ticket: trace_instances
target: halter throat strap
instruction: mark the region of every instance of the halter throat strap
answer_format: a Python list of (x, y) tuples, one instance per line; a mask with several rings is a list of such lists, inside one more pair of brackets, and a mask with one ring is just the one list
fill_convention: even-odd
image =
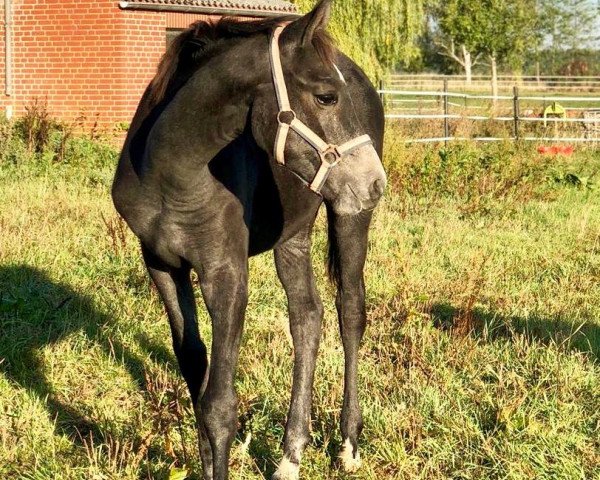
[(332, 145), (325, 141), (298, 118), (291, 106), (282, 66), (279, 39), (285, 27), (279, 26), (274, 29), (271, 39), (270, 55), (272, 75), (279, 108), (277, 117), (278, 125), (274, 149), (274, 157), (280, 165), (285, 165), (285, 147), (291, 129), (295, 132), (316, 150), (321, 160), (321, 165), (314, 179), (309, 182), (298, 176), (313, 192), (319, 194), (334, 167), (338, 165), (344, 156), (361, 147), (373, 143), (369, 135), (363, 135), (341, 145)]

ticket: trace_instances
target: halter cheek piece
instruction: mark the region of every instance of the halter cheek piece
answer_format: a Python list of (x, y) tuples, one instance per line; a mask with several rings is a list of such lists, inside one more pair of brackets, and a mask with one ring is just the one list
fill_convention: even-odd
[(280, 25), (274, 29), (271, 40), (270, 57), (274, 84), (277, 96), (279, 111), (277, 116), (278, 126), (274, 150), (274, 156), (279, 165), (285, 165), (285, 148), (290, 129), (294, 131), (316, 150), (321, 160), (321, 165), (315, 177), (311, 183), (299, 177), (314, 192), (319, 194), (332, 170), (342, 160), (344, 156), (361, 147), (373, 143), (369, 135), (363, 135), (341, 145), (335, 145), (329, 144), (297, 118), (296, 114), (291, 107), (283, 72), (279, 43), (279, 38), (285, 27)]

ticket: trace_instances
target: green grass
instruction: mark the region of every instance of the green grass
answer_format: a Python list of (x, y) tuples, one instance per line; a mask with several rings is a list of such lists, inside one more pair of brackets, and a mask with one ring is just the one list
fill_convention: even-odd
[[(374, 219), (367, 270), (369, 325), (361, 353), (360, 382), (366, 423), (361, 445), (364, 466), (357, 475), (343, 475), (334, 460), (340, 441), (338, 427), (342, 393), (343, 358), (332, 299), (334, 289), (326, 282), (324, 218), (320, 217), (314, 243), (315, 266), (326, 310), (315, 389), (312, 440), (300, 471), (304, 479), (600, 479), (600, 237), (599, 152), (586, 149), (569, 158), (541, 158), (532, 147), (455, 145), (449, 152), (403, 146), (394, 131), (388, 133), (386, 162), (391, 186)], [(114, 213), (108, 193), (116, 157), (113, 148), (78, 138), (68, 139), (65, 155), (58, 159), (51, 144), (36, 155), (5, 128), (0, 164), (0, 473), (6, 479), (164, 479), (172, 465), (188, 464), (199, 474), (193, 416), (171, 349), (165, 313), (140, 261), (137, 242)], [(271, 254), (252, 259), (250, 297), (237, 385), (240, 398), (240, 429), (232, 454), (232, 479), (268, 479), (279, 459), (291, 383), (292, 349), (287, 335), (285, 297), (275, 275)], [(199, 310), (203, 337), (210, 342), (207, 314)]]

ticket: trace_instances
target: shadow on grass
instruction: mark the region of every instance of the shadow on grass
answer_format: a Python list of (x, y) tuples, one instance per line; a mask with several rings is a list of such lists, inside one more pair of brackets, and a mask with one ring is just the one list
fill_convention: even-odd
[[(43, 401), (50, 417), (55, 423), (57, 433), (66, 435), (75, 446), (84, 447), (90, 436), (96, 439), (106, 438), (106, 426), (85, 413), (85, 406), (69, 404), (51, 382), (42, 351), (46, 346), (57, 344), (70, 336), (77, 335), (95, 345), (99, 345), (103, 352), (123, 365), (131, 376), (147, 394), (151, 394), (152, 385), (147, 385), (145, 375), (148, 370), (146, 360), (149, 356), (158, 364), (168, 366), (169, 370), (178, 370), (174, 354), (162, 344), (141, 332), (134, 334), (134, 341), (144, 354), (144, 358), (133, 353), (129, 347), (118, 342), (110, 332), (118, 325), (111, 315), (98, 309), (91, 298), (76, 292), (70, 286), (51, 280), (44, 271), (25, 265), (0, 266), (0, 373), (17, 388), (24, 388)], [(273, 439), (262, 432), (251, 441), (249, 451), (259, 471), (268, 479), (275, 472), (277, 460), (270, 444)], [(254, 413), (259, 413), (260, 405), (247, 412), (241, 412), (241, 427), (237, 437), (242, 441), (249, 428), (248, 423)], [(165, 457), (166, 453), (149, 446), (147, 452), (148, 459)], [(283, 425), (285, 418), (278, 418), (274, 412), (268, 412), (270, 425)], [(192, 465), (198, 462), (195, 442), (187, 447), (187, 454), (193, 454)], [(93, 382), (94, 378), (81, 378), (81, 387), (85, 388), (84, 382)]]
[(516, 316), (507, 316), (494, 312), (490, 312), (477, 307), (467, 311), (455, 307), (447, 303), (434, 303), (430, 309), (436, 327), (445, 330), (456, 330), (464, 334), (471, 334), (491, 340), (503, 339), (510, 340), (516, 335), (521, 335), (530, 341), (534, 341), (547, 345), (555, 345), (567, 351), (574, 350), (593, 355), (596, 359), (600, 359), (600, 325), (588, 321), (584, 322), (559, 317), (549, 318), (533, 315), (528, 318)]
[[(68, 286), (51, 280), (43, 271), (25, 265), (0, 267), (0, 360), (0, 371), (10, 381), (16, 385), (27, 389), (41, 399), (45, 399), (46, 407), (58, 430), (65, 434), (75, 443), (81, 444), (87, 436), (104, 437), (99, 424), (64, 401), (49, 380), (41, 351), (45, 346), (55, 344), (73, 334), (83, 334), (89, 341), (100, 345), (107, 354), (116, 359), (122, 359), (123, 365), (140, 386), (145, 389), (145, 365), (142, 359), (134, 355), (123, 345), (115, 341), (105, 330), (115, 323), (110, 316), (98, 310), (90, 299), (76, 292)], [(174, 363), (173, 357), (161, 346), (155, 345), (142, 334), (137, 340), (141, 348), (152, 355), (159, 363), (170, 364)], [(81, 379), (88, 382), (94, 379)]]

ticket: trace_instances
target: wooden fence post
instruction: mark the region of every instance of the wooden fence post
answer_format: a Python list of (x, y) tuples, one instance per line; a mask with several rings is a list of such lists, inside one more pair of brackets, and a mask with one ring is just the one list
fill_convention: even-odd
[(381, 103), (384, 104), (384, 92), (383, 94), (384, 88), (384, 82), (381, 78), (379, 81), (379, 85), (380, 95), (379, 93)]
[(519, 90), (517, 84), (513, 88), (513, 95), (514, 93), (513, 101), (513, 105), (514, 127), (514, 136), (515, 140), (519, 140), (520, 135), (519, 128), (520, 115), (519, 94)]
[(449, 131), (449, 117), (448, 119), (449, 111), (448, 86), (448, 80), (444, 78), (444, 84), (443, 88), (444, 94), (443, 102), (444, 110), (444, 129), (445, 147), (449, 146), (448, 145)]

